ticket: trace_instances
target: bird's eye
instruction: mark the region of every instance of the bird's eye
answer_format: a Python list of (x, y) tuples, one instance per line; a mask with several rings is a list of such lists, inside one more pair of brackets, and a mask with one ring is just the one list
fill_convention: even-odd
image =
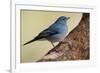
[(64, 17), (63, 20), (65, 20)]

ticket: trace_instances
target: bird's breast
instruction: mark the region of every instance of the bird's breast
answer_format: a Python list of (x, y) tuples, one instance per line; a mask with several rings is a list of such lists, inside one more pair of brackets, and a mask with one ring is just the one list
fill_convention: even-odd
[(52, 42), (60, 42), (61, 41), (66, 37), (67, 31), (63, 30), (64, 31), (57, 32), (59, 33), (48, 37), (47, 36), (47, 40), (48, 40)]
[(47, 41), (48, 40), (52, 42), (59, 42), (63, 40), (65, 38), (68, 31), (68, 28), (66, 24), (57, 24), (59, 25), (54, 28), (51, 28), (57, 32), (58, 33), (51, 36), (47, 37)]

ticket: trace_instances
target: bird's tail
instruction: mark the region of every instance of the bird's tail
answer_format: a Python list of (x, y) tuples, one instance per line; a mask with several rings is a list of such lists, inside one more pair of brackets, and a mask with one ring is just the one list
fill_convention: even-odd
[(35, 41), (35, 39), (33, 39), (29, 41), (24, 44), (25, 45), (26, 45)]
[(42, 38), (43, 37), (38, 37), (40, 36), (36, 37), (33, 39), (25, 43), (24, 45), (26, 45), (33, 42)]

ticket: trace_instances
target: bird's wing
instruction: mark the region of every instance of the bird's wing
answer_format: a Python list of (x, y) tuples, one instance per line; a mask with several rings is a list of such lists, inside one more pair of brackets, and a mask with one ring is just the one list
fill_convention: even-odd
[(39, 39), (46, 38), (53, 35), (58, 34), (58, 32), (52, 29), (53, 30), (46, 29), (40, 33), (39, 34), (35, 39), (38, 40)]

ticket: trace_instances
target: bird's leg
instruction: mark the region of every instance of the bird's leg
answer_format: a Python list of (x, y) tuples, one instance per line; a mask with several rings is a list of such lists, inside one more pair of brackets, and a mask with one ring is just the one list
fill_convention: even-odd
[(55, 45), (50, 41), (53, 47), (55, 47)]
[(55, 46), (51, 41), (52, 46), (55, 47)]

